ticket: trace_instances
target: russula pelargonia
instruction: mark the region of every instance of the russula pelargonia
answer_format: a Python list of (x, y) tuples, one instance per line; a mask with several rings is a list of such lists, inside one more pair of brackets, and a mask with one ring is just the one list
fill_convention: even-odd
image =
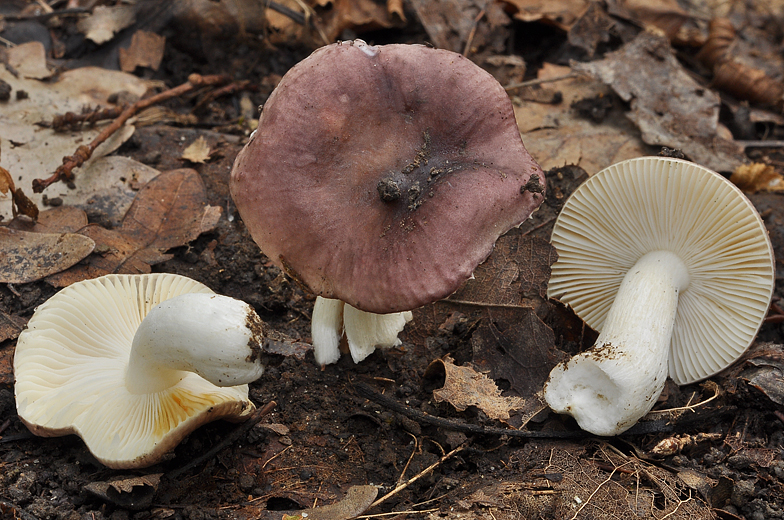
[(680, 386), (713, 376), (736, 360), (750, 346), (767, 312), (774, 285), (774, 257), (767, 231), (757, 211), (740, 190), (720, 175), (694, 163), (676, 159), (645, 157), (616, 163), (586, 180), (568, 199), (555, 224), (551, 239), (560, 257), (553, 266), (547, 294), (568, 304), (592, 327), (601, 332), (594, 347), (553, 368), (544, 390), (545, 400), (554, 411), (573, 415), (582, 428), (597, 435), (616, 435), (631, 427), (655, 405), (668, 375)]
[(261, 351), (265, 327), (251, 307), (243, 302), (213, 293), (209, 288), (189, 278), (171, 274), (109, 275), (69, 285), (39, 307), (18, 339), (14, 359), (15, 391), (18, 415), (32, 432), (41, 436), (79, 435), (99, 462), (113, 468), (132, 468), (152, 465), (194, 429), (216, 419), (242, 420), (255, 409), (248, 397), (248, 384), (262, 375)]
[[(348, 306), (363, 312), (385, 314), (405, 312), (452, 294), (490, 253), (498, 236), (525, 220), (543, 199), (544, 174), (522, 144), (510, 99), (498, 81), (460, 54), (419, 45), (372, 45), (356, 40), (324, 46), (291, 69), (282, 79), (262, 109), (259, 126), (237, 158), (231, 176), (231, 194), (251, 235), (271, 261), (322, 298), (341, 300), (344, 317)], [(314, 348), (319, 363), (337, 360), (336, 340), (320, 346), (318, 337), (339, 337), (346, 322), (334, 330), (341, 303), (318, 305), (313, 320)], [(373, 345), (351, 345), (351, 332), (346, 332), (355, 360), (372, 351)], [(408, 315), (396, 318), (357, 320), (362, 323), (393, 322), (402, 329)], [(381, 334), (354, 333), (354, 337), (379, 338)]]

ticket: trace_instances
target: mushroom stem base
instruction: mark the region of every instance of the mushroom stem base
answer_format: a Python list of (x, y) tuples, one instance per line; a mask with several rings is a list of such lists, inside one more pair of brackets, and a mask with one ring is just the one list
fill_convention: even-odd
[(617, 435), (631, 427), (654, 406), (662, 390), (668, 373), (669, 347), (677, 309), (679, 293), (688, 287), (689, 279), (687, 268), (676, 255), (668, 251), (654, 251), (643, 256), (629, 271), (624, 278), (595, 345), (590, 349), (555, 367), (552, 371), (544, 389), (544, 396), (549, 406), (556, 412), (572, 415), (583, 429), (598, 435)]

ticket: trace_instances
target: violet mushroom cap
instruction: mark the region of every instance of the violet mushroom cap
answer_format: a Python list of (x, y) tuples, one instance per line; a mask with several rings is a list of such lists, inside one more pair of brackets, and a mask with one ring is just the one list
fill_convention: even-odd
[(359, 40), (325, 46), (292, 68), (282, 79), (263, 108), (259, 126), (237, 158), (231, 176), (231, 194), (252, 237), (272, 261), (319, 296), (341, 300), (360, 310), (384, 314), (410, 310), (452, 294), (490, 253), (498, 236), (524, 221), (543, 200), (544, 174), (523, 146), (511, 103), (502, 86), (489, 74), (459, 54), (418, 45), (370, 46)]
[(764, 223), (753, 206), (738, 188), (720, 175), (694, 163), (668, 158), (646, 157), (616, 163), (592, 176), (568, 198), (554, 226), (552, 242), (560, 256), (553, 267), (547, 294), (570, 305), (581, 318), (601, 333), (593, 347), (554, 368), (544, 390), (545, 399), (556, 412), (572, 414), (583, 429), (599, 435), (616, 435), (628, 429), (654, 406), (668, 375), (681, 386), (712, 376), (736, 361), (751, 344), (767, 312), (775, 282), (773, 250)]
[(39, 307), (18, 339), (14, 360), (15, 388), (18, 415), (32, 432), (41, 436), (79, 435), (96, 458), (111, 468), (134, 468), (152, 465), (189, 433), (205, 423), (221, 418), (238, 421), (247, 417), (255, 407), (248, 397), (248, 383), (262, 376), (261, 349), (266, 329), (250, 306), (241, 301), (215, 294), (203, 284), (179, 275), (153, 274), (149, 275), (109, 275), (67, 286)]

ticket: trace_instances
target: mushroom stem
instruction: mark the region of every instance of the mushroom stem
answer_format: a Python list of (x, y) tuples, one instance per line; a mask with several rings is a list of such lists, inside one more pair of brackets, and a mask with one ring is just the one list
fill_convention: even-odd
[(244, 302), (216, 294), (192, 293), (174, 297), (164, 301), (152, 309), (143, 319), (133, 339), (125, 383), (130, 393), (136, 394), (158, 392), (173, 386), (183, 378), (183, 372), (194, 372), (217, 386), (225, 387), (250, 383), (262, 376), (261, 347), (263, 336), (259, 319), (254, 310)]
[(355, 363), (362, 361), (378, 347), (387, 348), (399, 345), (398, 335), (413, 316), (411, 311), (383, 314), (372, 313), (360, 310), (337, 299), (317, 297), (313, 308), (311, 332), (316, 363), (322, 366), (337, 362), (340, 356), (339, 343), (345, 332), (350, 352)]
[(544, 396), (549, 406), (556, 412), (572, 415), (583, 429), (598, 435), (617, 435), (631, 427), (654, 406), (662, 390), (668, 373), (669, 348), (678, 304), (678, 295), (689, 286), (689, 271), (677, 255), (668, 251), (654, 251), (643, 256), (625, 275), (595, 345), (590, 349), (554, 367), (544, 388)]

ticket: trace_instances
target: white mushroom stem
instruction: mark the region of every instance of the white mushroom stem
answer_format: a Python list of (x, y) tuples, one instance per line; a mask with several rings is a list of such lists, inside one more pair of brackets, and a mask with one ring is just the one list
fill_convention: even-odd
[(316, 364), (323, 365), (337, 362), (340, 356), (339, 344), (344, 332), (354, 362), (358, 363), (370, 355), (377, 348), (388, 348), (402, 344), (397, 336), (413, 316), (411, 311), (386, 314), (371, 313), (360, 310), (337, 299), (317, 297), (314, 306), (311, 329)]
[(678, 303), (678, 296), (689, 284), (689, 271), (678, 256), (668, 251), (654, 251), (643, 256), (625, 275), (595, 345), (590, 349), (555, 367), (552, 371), (544, 389), (544, 396), (549, 406), (556, 412), (572, 415), (583, 429), (597, 435), (617, 435), (631, 427), (653, 407), (662, 391), (668, 372), (668, 360), (670, 344)]
[(183, 378), (185, 372), (194, 372), (217, 386), (225, 387), (250, 383), (262, 376), (261, 344), (264, 339), (260, 320), (253, 309), (244, 302), (216, 294), (192, 293), (174, 297), (164, 301), (155, 307), (144, 317), (133, 339), (130, 357), (126, 375), (126, 386), (131, 393), (140, 394), (162, 391), (174, 385)]

